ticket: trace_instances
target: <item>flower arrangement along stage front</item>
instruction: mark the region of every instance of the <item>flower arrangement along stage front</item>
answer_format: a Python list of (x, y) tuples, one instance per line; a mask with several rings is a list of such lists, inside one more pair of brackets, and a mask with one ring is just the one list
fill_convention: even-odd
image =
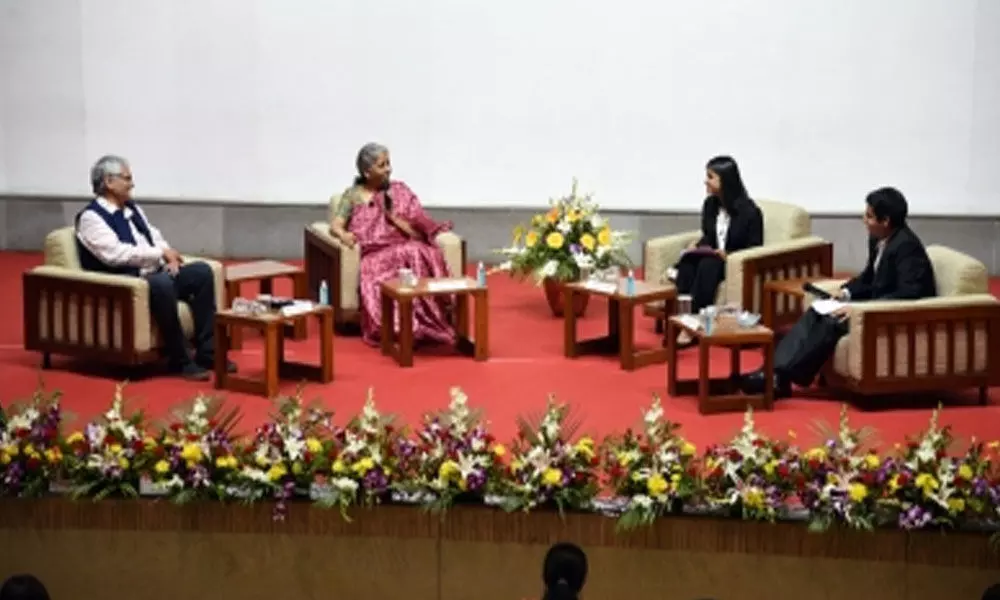
[(388, 502), (408, 503), (443, 512), (456, 503), (479, 503), (516, 511), (552, 509), (598, 512), (617, 518), (619, 529), (635, 529), (676, 513), (711, 514), (756, 521), (804, 519), (815, 532), (835, 526), (866, 531), (888, 526), (912, 531), (925, 528), (992, 527), (1000, 517), (1000, 463), (996, 444), (974, 440), (958, 452), (949, 428), (938, 425), (939, 408), (932, 413), (927, 430), (883, 455), (870, 446), (871, 431), (851, 429), (845, 406), (836, 431), (818, 430), (826, 441), (814, 448), (799, 448), (791, 431), (787, 440), (770, 440), (756, 428), (751, 410), (746, 413), (743, 427), (729, 443), (709, 447), (701, 456), (681, 435), (681, 426), (668, 420), (657, 397), (643, 414), (639, 429), (603, 439), (576, 435), (579, 426), (567, 406), (550, 397), (542, 415), (520, 421), (516, 439), (501, 445), (461, 390), (452, 388), (450, 405), (443, 412), (428, 415), (414, 431), (392, 425), (392, 416), (380, 414), (371, 392), (360, 414), (338, 427), (331, 412), (302, 400), (301, 393), (277, 399), (271, 419), (244, 438), (236, 433), (240, 413), (217, 399), (200, 395), (162, 424), (150, 424), (140, 412), (129, 412), (124, 385), (118, 385), (106, 413), (65, 436), (59, 395), (38, 391), (29, 401), (0, 409), (0, 496), (30, 498), (65, 490), (75, 498), (162, 496), (175, 502), (206, 501), (274, 502), (274, 519), (283, 520), (293, 500), (337, 509), (348, 519), (352, 510)]

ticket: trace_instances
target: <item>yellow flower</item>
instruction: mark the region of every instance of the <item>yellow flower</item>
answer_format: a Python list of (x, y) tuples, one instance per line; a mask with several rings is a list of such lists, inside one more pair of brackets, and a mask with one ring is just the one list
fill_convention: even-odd
[(26, 457), (33, 458), (38, 458), (39, 456), (38, 452), (37, 452), (32, 444), (27, 444), (24, 448), (23, 452)]
[(959, 467), (958, 472), (958, 476), (966, 480), (971, 480), (974, 476), (972, 469), (968, 465), (964, 464)]
[(561, 233), (557, 231), (553, 231), (547, 235), (545, 241), (547, 246), (551, 249), (559, 250), (562, 247), (565, 241), (564, 237)]
[(850, 499), (855, 502), (862, 502), (868, 495), (868, 489), (864, 484), (858, 483), (854, 483), (849, 486), (848, 491)]
[(889, 484), (889, 489), (891, 493), (895, 493), (900, 488), (899, 479), (899, 474), (896, 474), (890, 479)]
[(953, 515), (959, 514), (965, 511), (966, 503), (964, 499), (960, 498), (951, 498), (947, 501), (949, 513)]
[(333, 473), (338, 474), (343, 474), (346, 470), (345, 466), (342, 460), (338, 458), (334, 462), (331, 469)]
[(156, 463), (154, 468), (157, 473), (162, 474), (166, 474), (170, 469), (170, 464), (165, 460), (161, 460)]
[(939, 488), (939, 483), (932, 475), (925, 473), (920, 473), (915, 480), (915, 485), (922, 490), (925, 497), (932, 495), (933, 492)]
[(309, 452), (314, 454), (318, 453), (322, 451), (322, 445), (320, 441), (315, 438), (311, 437), (306, 440), (306, 447)]
[(580, 455), (586, 459), (591, 459), (594, 455), (594, 442), (592, 438), (588, 437), (582, 437), (575, 445), (575, 451)]
[(581, 214), (579, 210), (575, 209), (570, 209), (567, 213), (566, 217), (568, 222), (574, 223), (580, 220)]
[(287, 470), (282, 464), (276, 464), (271, 467), (267, 473), (268, 478), (272, 481), (277, 481), (283, 477), (287, 474)]
[(19, 449), (17, 445), (13, 444), (9, 444), (3, 449), (5, 454), (12, 458), (19, 455)]
[(154, 438), (150, 436), (146, 436), (143, 440), (143, 445), (148, 449), (152, 449), (157, 446), (157, 442)]
[(765, 496), (763, 490), (755, 487), (746, 489), (743, 495), (743, 503), (747, 508), (756, 509), (764, 508), (765, 502)]
[(628, 467), (633, 461), (633, 457), (630, 453), (626, 452), (618, 452), (617, 457), (620, 467)]
[(202, 461), (203, 455), (200, 445), (193, 443), (189, 443), (185, 444), (181, 452), (181, 457), (189, 463), (196, 463)]
[(806, 459), (814, 459), (820, 461), (825, 460), (827, 453), (825, 449), (820, 447), (808, 450), (805, 454)]
[(128, 460), (126, 458), (122, 457), (123, 458), (119, 458), (118, 462), (121, 469), (126, 470), (129, 468), (130, 464)]
[(542, 215), (536, 215), (532, 218), (531, 222), (532, 226), (536, 227), (542, 225), (545, 219), (546, 218)]
[(766, 475), (773, 475), (778, 464), (777, 460), (771, 460), (762, 467)]
[(525, 247), (530, 248), (534, 247), (538, 243), (539, 235), (536, 231), (531, 231), (526, 234), (525, 239)]
[(683, 447), (682, 445), (681, 451), (682, 455), (687, 456), (693, 456), (696, 451), (696, 447), (689, 442), (684, 442)]
[(301, 475), (304, 470), (304, 465), (299, 461), (295, 461), (292, 466), (292, 473), (295, 475)]
[(439, 479), (443, 481), (456, 480), (458, 479), (461, 471), (459, 465), (455, 462), (451, 460), (446, 460), (440, 465), (438, 473)]
[(869, 469), (877, 469), (880, 465), (880, 460), (878, 456), (874, 453), (870, 453), (865, 456), (864, 462), (865, 466)]
[(671, 483), (675, 486), (680, 483), (682, 477), (680, 473), (679, 473), (674, 472), (671, 476)]
[(235, 456), (230, 455), (228, 456), (221, 456), (216, 459), (215, 463), (217, 468), (223, 469), (230, 468), (235, 468), (238, 466), (238, 462)]
[(548, 223), (553, 224), (557, 222), (559, 217), (559, 207), (554, 207), (548, 211), (545, 217), (545, 219)]
[(511, 462), (510, 468), (513, 473), (517, 473), (523, 469), (523, 462), (519, 460), (515, 460)]
[(581, 236), (580, 241), (581, 246), (588, 251), (593, 251), (596, 245), (596, 240), (593, 235), (586, 233)]
[(255, 463), (260, 467), (264, 467), (268, 465), (270, 461), (268, 460), (267, 456), (262, 454), (258, 454), (255, 458)]
[(356, 474), (361, 475), (365, 474), (375, 466), (374, 460), (369, 457), (365, 457), (360, 460), (354, 464), (352, 468)]
[(108, 449), (112, 455), (116, 455), (121, 454), (123, 449), (121, 445), (116, 443), (115, 444), (111, 444)]
[(598, 232), (597, 237), (597, 241), (600, 246), (610, 246), (612, 239), (612, 234), (610, 228), (604, 227)]
[(551, 486), (561, 486), (563, 475), (560, 470), (553, 468), (549, 468), (544, 471), (542, 479), (545, 484)]
[(661, 496), (668, 490), (669, 485), (662, 475), (658, 474), (653, 474), (647, 481), (647, 489), (650, 496)]
[(493, 447), (493, 452), (496, 457), (502, 457), (506, 455), (506, 448), (502, 444), (498, 444)]
[(71, 435), (67, 437), (66, 442), (68, 444), (73, 444), (84, 441), (84, 437), (82, 433), (78, 431), (71, 433)]
[(12, 459), (10, 455), (7, 452), (4, 451), (0, 452), (0, 465), (6, 465), (10, 463)]
[(46, 456), (47, 460), (51, 463), (57, 463), (61, 461), (63, 457), (61, 450), (57, 447), (53, 447), (46, 451)]

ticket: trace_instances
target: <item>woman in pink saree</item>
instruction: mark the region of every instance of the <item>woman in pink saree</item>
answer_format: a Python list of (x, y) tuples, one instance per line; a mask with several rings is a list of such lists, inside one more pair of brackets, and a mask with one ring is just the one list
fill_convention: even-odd
[[(437, 235), (451, 229), (451, 222), (437, 223), (428, 216), (417, 197), (405, 183), (391, 180), (391, 166), (388, 149), (378, 144), (367, 144), (359, 152), (357, 159), (358, 176), (354, 185), (343, 193), (330, 230), (346, 246), (360, 248), (360, 274), (359, 281), (362, 337), (368, 344), (379, 345), (381, 337), (381, 283), (397, 277), (400, 269), (409, 269), (420, 278), (450, 276), (441, 250), (434, 241)], [(444, 296), (415, 299), (413, 306), (413, 336), (415, 342), (455, 343), (455, 332), (448, 320), (452, 301)]]

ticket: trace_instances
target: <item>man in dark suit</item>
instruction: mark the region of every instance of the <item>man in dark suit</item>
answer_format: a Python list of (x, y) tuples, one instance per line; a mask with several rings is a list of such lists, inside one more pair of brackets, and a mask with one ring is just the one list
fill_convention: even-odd
[[(850, 303), (877, 300), (911, 300), (935, 296), (937, 292), (933, 268), (922, 242), (906, 223), (908, 207), (905, 197), (897, 189), (886, 187), (871, 192), (866, 199), (865, 225), (870, 235), (868, 260), (864, 271), (843, 285), (836, 299), (846, 304), (829, 314), (823, 316), (810, 308), (776, 347), (774, 359), (775, 379), (774, 386), (776, 397), (790, 396), (791, 383), (804, 387), (810, 385), (834, 351), (839, 340), (847, 333)], [(745, 393), (759, 393), (765, 388), (765, 377), (761, 370), (744, 377), (743, 386)]]

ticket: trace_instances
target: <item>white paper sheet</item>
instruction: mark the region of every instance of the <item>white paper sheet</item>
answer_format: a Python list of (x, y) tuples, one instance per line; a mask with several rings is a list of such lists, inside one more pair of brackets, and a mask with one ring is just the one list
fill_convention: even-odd
[(827, 315), (845, 306), (845, 303), (832, 299), (820, 299), (815, 301), (811, 304), (811, 308), (820, 315)]
[(592, 280), (584, 281), (583, 287), (596, 292), (608, 294), (614, 294), (618, 289), (618, 285), (615, 283)]
[(470, 282), (463, 279), (454, 279), (452, 280), (438, 280), (428, 281), (426, 286), (428, 290), (433, 292), (440, 291), (462, 290), (470, 288)]

